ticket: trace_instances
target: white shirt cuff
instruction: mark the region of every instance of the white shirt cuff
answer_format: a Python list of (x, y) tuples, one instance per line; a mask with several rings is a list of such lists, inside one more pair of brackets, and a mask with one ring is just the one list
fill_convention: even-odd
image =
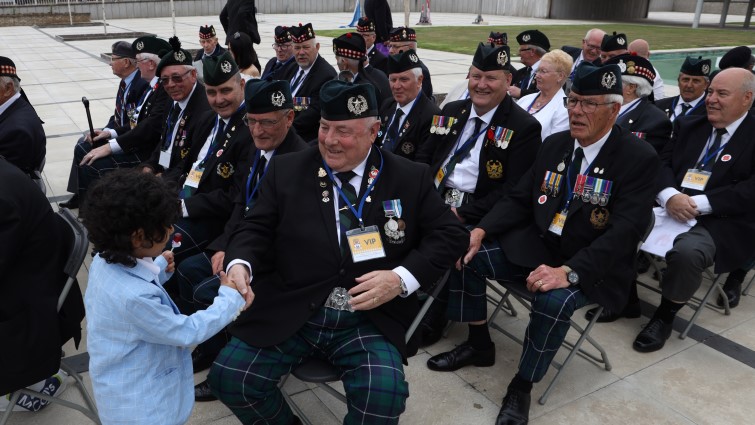
[(253, 276), (251, 270), (251, 264), (246, 261), (239, 259), (233, 259), (228, 265), (226, 269), (226, 273), (228, 273), (233, 266), (237, 264), (241, 264), (245, 266), (249, 272), (249, 283), (251, 284)]
[(665, 208), (667, 203), (670, 198), (677, 194), (681, 193), (676, 189), (672, 187), (667, 187), (659, 192), (656, 199), (661, 207)]
[[(108, 141), (108, 143), (111, 149), (111, 154), (118, 154), (123, 152), (122, 148), (120, 146), (115, 138), (110, 138), (112, 139)], [(112, 137), (118, 137), (116, 136), (118, 135), (114, 136)]]
[(181, 201), (181, 203), (182, 217), (185, 218), (189, 217), (189, 214), (187, 208), (186, 210), (185, 202), (182, 198)]
[(400, 266), (393, 269), (394, 272), (399, 275), (404, 282), (407, 288), (407, 295), (400, 294), (401, 297), (406, 297), (414, 292), (419, 289), (420, 285), (416, 278), (403, 266)]
[(708, 199), (706, 195), (698, 195), (690, 196), (697, 206), (697, 210), (700, 215), (706, 215), (712, 213), (712, 208)]

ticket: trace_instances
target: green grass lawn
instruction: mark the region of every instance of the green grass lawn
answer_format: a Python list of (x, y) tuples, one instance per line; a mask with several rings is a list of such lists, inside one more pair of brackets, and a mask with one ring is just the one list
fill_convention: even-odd
[[(684, 27), (631, 24), (599, 24), (601, 28), (609, 32), (616, 31), (625, 33), (630, 41), (637, 38), (643, 38), (648, 41), (652, 50), (658, 50), (746, 45), (755, 45), (755, 31), (702, 28), (696, 29)], [(508, 32), (510, 46), (517, 46), (515, 38), (517, 34), (527, 29), (532, 29), (532, 26), (456, 26), (452, 27), (416, 27), (420, 47), (426, 49), (471, 54), (479, 42), (487, 40), (489, 32), (494, 31)], [(553, 49), (564, 45), (581, 46), (581, 41), (587, 31), (597, 24), (588, 25), (565, 25), (543, 26), (538, 28), (547, 35)], [(316, 32), (319, 36), (334, 38), (348, 31), (344, 30), (322, 30)]]

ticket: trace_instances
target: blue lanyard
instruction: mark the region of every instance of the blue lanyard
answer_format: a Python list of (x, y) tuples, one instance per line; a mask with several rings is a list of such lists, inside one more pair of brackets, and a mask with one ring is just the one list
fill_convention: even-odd
[(381, 150), (377, 148), (377, 151), (380, 157), (380, 166), (377, 174), (362, 195), (359, 204), (358, 210), (355, 209), (339, 186), (336, 184), (334, 176), (330, 168), (324, 160), (322, 162), (329, 178), (333, 185), (334, 190), (336, 190), (342, 199), (352, 212), (359, 222), (360, 228), (364, 229), (364, 225), (362, 217), (363, 207), (367, 198), (382, 172), (383, 162), (383, 156)]
[[(261, 156), (260, 150), (257, 150), (255, 156), (255, 160), (249, 175), (247, 179), (246, 186), (246, 205), (248, 206), (251, 201), (256, 193), (267, 171), (267, 166), (254, 187), (250, 193), (251, 182), (256, 174), (259, 163)], [(276, 151), (274, 149), (271, 158), (275, 156)], [(269, 160), (268, 163), (269, 166)]]
[[(216, 143), (218, 134), (220, 118), (217, 114), (216, 119), (215, 128), (214, 126), (215, 131), (212, 137), (211, 143), (205, 156), (199, 164), (199, 168), (202, 168), (204, 164), (211, 155), (213, 155), (219, 144), (220, 143)], [(245, 103), (243, 100), (241, 104), (229, 119), (229, 125), (233, 116), (245, 108)], [(225, 125), (224, 128), (225, 131)]]
[(711, 153), (709, 153), (712, 144), (710, 142), (712, 135), (711, 133), (706, 144), (706, 150), (704, 155), (697, 168), (702, 170), (709, 161), (714, 158), (724, 149), (725, 145), (722, 140), (721, 144), (717, 150)]
[(625, 115), (629, 112), (635, 109), (639, 104), (641, 100), (642, 99), (637, 99), (636, 101), (635, 99), (635, 104), (628, 108), (617, 116), (617, 120)]
[(487, 130), (487, 128), (483, 128), (476, 134), (475, 134), (471, 137), (462, 145), (457, 148), (454, 152), (454, 156), (458, 155), (459, 152), (465, 150), (468, 146), (476, 141), (479, 137), (481, 135)]
[[(570, 170), (573, 164), (573, 158), (567, 170), (567, 177), (566, 181), (567, 185), (567, 195), (564, 207), (563, 207), (562, 211), (568, 210), (571, 201), (573, 196), (574, 189), (574, 185), (577, 182), (571, 182), (570, 177)], [(586, 169), (586, 173), (588, 174), (594, 160), (593, 162), (589, 163)], [(579, 171), (577, 175), (580, 175)]]
[[(408, 113), (403, 116), (408, 118), (408, 117), (411, 113), (419, 98), (422, 94), (422, 90), (420, 89), (417, 96), (412, 104), (412, 105)], [(394, 119), (395, 121), (396, 116), (395, 111), (393, 117), (393, 118), (389, 124), (386, 128), (386, 133), (383, 139), (383, 144), (385, 144), (386, 140), (385, 140), (388, 136), (388, 130), (393, 123)], [(391, 140), (391, 146), (392, 148), (395, 144), (395, 140)], [(400, 128), (399, 131), (400, 133)]]
[[(681, 96), (677, 96), (673, 104), (672, 112), (672, 116), (675, 118), (677, 117), (676, 110), (676, 106), (678, 106), (678, 103), (681, 98)], [(689, 115), (690, 113), (696, 109), (702, 104), (704, 103), (704, 99), (701, 99), (696, 105), (688, 110), (687, 110), (686, 114), (682, 115), (683, 116)]]
[[(533, 100), (527, 108), (527, 112), (529, 113), (531, 109), (531, 108), (536, 101), (539, 97), (540, 96), (540, 92), (538, 92), (538, 93), (534, 98)], [(539, 110), (535, 112), (536, 113), (540, 111)], [(534, 115), (533, 113), (532, 115)]]

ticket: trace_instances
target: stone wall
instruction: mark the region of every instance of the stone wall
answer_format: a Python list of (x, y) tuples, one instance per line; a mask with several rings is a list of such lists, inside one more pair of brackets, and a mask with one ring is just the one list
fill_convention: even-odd
[[(70, 25), (69, 13), (43, 13), (21, 14), (0, 14), (0, 27), (12, 26), (53, 25)], [(74, 24), (86, 23), (90, 22), (90, 13), (72, 13), (71, 17), (73, 20)]]

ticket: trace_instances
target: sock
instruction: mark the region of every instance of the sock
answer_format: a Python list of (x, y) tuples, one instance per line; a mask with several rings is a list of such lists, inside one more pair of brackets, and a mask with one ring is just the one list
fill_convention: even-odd
[(658, 318), (666, 323), (672, 323), (675, 317), (678, 312), (686, 303), (680, 303), (674, 302), (664, 297), (662, 297), (661, 303), (654, 315), (654, 318)]
[(732, 289), (737, 286), (741, 285), (744, 280), (745, 276), (748, 271), (747, 269), (739, 269), (731, 271), (724, 284), (724, 288), (728, 289)]
[(514, 389), (528, 394), (532, 391), (533, 383), (520, 377), (517, 373), (510, 383), (508, 387), (510, 389)]
[(469, 324), (469, 333), (468, 342), (474, 349), (479, 350), (484, 350), (488, 349), (493, 345), (487, 324), (475, 325)]

